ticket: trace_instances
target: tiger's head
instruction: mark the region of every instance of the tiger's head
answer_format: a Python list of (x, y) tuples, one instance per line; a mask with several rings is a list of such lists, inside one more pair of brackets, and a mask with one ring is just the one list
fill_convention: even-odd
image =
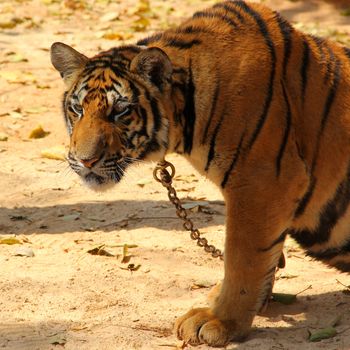
[(172, 65), (167, 55), (160, 49), (135, 46), (128, 46), (117, 48), (101, 53), (94, 57), (88, 58), (69, 46), (62, 43), (54, 43), (51, 48), (51, 60), (53, 65), (60, 73), (66, 85), (67, 89), (64, 95), (63, 106), (65, 122), (70, 136), (70, 144), (68, 158), (70, 166), (91, 188), (100, 190), (119, 182), (123, 175), (126, 168), (131, 164), (140, 160), (158, 160), (164, 156), (168, 145), (168, 133), (169, 123), (167, 118), (172, 109), (170, 94), (171, 86)]

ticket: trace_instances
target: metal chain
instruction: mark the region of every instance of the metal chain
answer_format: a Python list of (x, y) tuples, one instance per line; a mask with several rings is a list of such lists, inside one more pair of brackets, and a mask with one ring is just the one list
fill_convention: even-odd
[[(180, 200), (177, 196), (176, 190), (172, 185), (172, 181), (175, 175), (175, 168), (173, 164), (167, 161), (163, 160), (157, 164), (153, 172), (154, 179), (161, 184), (167, 189), (168, 193), (168, 197), (170, 201), (175, 207), (177, 216), (184, 221), (183, 226), (186, 230), (190, 232), (191, 239), (197, 241), (197, 245), (204, 248), (205, 252), (209, 253), (215, 258), (220, 258), (222, 261), (224, 255), (221, 250), (216, 248), (214, 245), (210, 245), (207, 239), (203, 237), (198, 229), (194, 227), (192, 220), (187, 217), (187, 211), (182, 205)], [(170, 172), (166, 169), (170, 167)]]

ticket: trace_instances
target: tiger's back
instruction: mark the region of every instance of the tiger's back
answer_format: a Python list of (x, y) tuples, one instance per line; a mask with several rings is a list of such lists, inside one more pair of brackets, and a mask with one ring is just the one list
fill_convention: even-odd
[[(350, 104), (348, 94), (350, 90), (350, 50), (324, 39), (298, 32), (277, 13), (258, 4), (250, 5), (249, 11), (243, 2), (218, 4), (209, 10), (196, 13), (193, 18), (178, 28), (144, 40), (140, 43), (160, 47), (166, 51), (181, 51), (187, 62), (191, 60), (194, 85), (198, 88), (194, 100), (197, 120), (193, 121), (192, 133), (186, 136), (185, 143), (190, 138), (193, 145), (191, 149), (184, 147), (178, 151), (188, 156), (200, 171), (212, 179), (224, 189), (231, 173), (238, 164), (238, 152), (244, 162), (245, 155), (256, 150), (260, 161), (254, 166), (257, 173), (268, 151), (275, 160), (275, 177), (280, 178), (293, 171), (284, 160), (288, 142), (294, 143), (305, 166), (308, 177), (308, 186), (303, 196), (294, 198), (298, 203), (288, 230), (283, 232), (283, 237), (288, 232), (313, 256), (329, 263), (344, 271), (350, 271), (350, 240), (348, 229), (350, 222), (349, 202), (350, 198), (349, 156), (350, 152)], [(233, 115), (224, 114), (230, 108)], [(215, 41), (215, 50), (211, 49)], [(272, 132), (268, 132), (270, 123)]]
[(225, 248), (225, 277), (220, 291), (212, 307), (192, 310), (177, 321), (176, 328), (179, 337), (193, 344), (203, 342), (218, 346), (245, 336), (249, 330), (254, 316), (269, 295), (286, 235), (290, 234), (313, 256), (343, 271), (350, 272), (350, 209), (350, 51), (338, 44), (297, 31), (277, 13), (259, 4), (252, 4), (242, 1), (227, 1), (195, 15), (178, 27), (139, 41), (136, 45), (115, 48), (89, 59), (61, 43), (52, 48), (52, 60), (68, 85), (64, 106), (66, 120), (71, 137), (70, 160), (72, 168), (88, 182), (93, 181), (95, 185), (119, 182), (125, 169), (135, 160), (159, 160), (172, 151), (182, 154), (202, 173), (219, 186), (225, 198), (227, 215), (227, 228)]

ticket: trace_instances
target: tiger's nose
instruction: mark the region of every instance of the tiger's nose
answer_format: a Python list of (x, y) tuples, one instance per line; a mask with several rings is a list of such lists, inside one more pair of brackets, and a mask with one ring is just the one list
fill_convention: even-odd
[(93, 157), (95, 158), (85, 159), (80, 159), (80, 162), (85, 166), (83, 167), (89, 168), (91, 169), (99, 160), (101, 158), (97, 157)]

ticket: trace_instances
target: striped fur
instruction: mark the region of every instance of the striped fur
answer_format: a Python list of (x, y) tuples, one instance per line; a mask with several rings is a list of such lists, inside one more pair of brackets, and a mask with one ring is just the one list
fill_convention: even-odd
[(177, 27), (141, 40), (135, 45), (114, 48), (89, 59), (61, 42), (54, 44), (51, 51), (53, 65), (61, 74), (67, 86), (63, 104), (65, 119), (71, 139), (69, 158), (70, 165), (88, 184), (97, 189), (119, 182), (128, 166), (140, 160), (159, 160), (171, 152), (182, 154), (201, 172), (220, 187), (225, 198), (227, 211), (227, 228), (225, 248), (225, 278), (211, 308), (194, 309), (177, 320), (175, 327), (179, 337), (192, 344), (205, 343), (219, 347), (232, 339), (241, 339), (248, 333), (255, 315), (271, 291), (274, 272), (280, 258), (285, 237), (289, 234), (303, 246), (309, 255), (345, 272), (350, 272), (350, 50), (330, 41), (299, 32), (277, 13), (261, 5), (238, 0), (220, 3), (209, 9), (195, 13), (192, 18)]

